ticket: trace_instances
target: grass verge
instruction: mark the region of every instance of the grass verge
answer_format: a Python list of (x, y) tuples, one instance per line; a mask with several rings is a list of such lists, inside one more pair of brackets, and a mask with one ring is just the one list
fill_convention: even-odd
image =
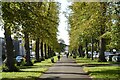
[[(2, 74), (2, 80), (35, 80), (39, 78), (43, 73), (47, 71), (49, 67), (53, 65), (54, 63), (51, 63), (51, 59), (45, 59), (47, 60), (38, 63), (34, 63), (34, 65), (32, 66), (21, 66), (20, 68), (20, 72), (1, 72)], [(54, 60), (55, 58), (55, 62), (57, 61), (57, 57), (55, 55)]]
[(96, 59), (92, 60), (89, 58), (87, 58), (77, 57), (76, 60), (77, 63), (81, 65), (94, 64), (111, 64), (111, 62), (98, 62), (98, 60)]
[(98, 62), (97, 59), (93, 60), (85, 58), (78, 58), (77, 56), (76, 61), (79, 65), (83, 66), (84, 71), (88, 73), (89, 73), (89, 75), (94, 79), (92, 80), (96, 79), (95, 80), (97, 79), (100, 80), (98, 79), (103, 80), (120, 80), (120, 66), (117, 66), (113, 64), (117, 64), (119, 63), (107, 62)]
[(89, 74), (92, 78), (96, 78), (101, 79), (99, 78), (109, 80), (115, 80), (113, 79), (118, 80), (120, 79), (120, 74), (119, 76), (120, 72), (120, 67), (118, 66), (102, 66), (100, 67), (84, 67), (84, 70), (89, 73)]

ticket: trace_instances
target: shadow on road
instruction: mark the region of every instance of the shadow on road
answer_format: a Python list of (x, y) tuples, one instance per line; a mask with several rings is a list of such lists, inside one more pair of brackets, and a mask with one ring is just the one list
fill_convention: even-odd
[(56, 62), (59, 63), (77, 63), (73, 61), (71, 62)]
[(80, 73), (68, 72), (46, 72), (43, 74), (69, 74), (82, 75), (88, 75), (88, 73)]
[(66, 78), (54, 77), (49, 77), (51, 78), (47, 77), (49, 78), (40, 78), (37, 80), (91, 80), (93, 79), (83, 78)]
[(82, 67), (82, 65), (62, 65), (56, 64), (58, 65), (54, 65), (54, 67), (61, 67), (59, 66), (63, 67), (61, 66), (68, 67)]

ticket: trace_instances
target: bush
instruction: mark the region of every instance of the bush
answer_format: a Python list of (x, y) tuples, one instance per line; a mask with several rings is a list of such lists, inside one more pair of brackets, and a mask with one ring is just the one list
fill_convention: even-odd
[(2, 66), (2, 72), (8, 71), (9, 70), (7, 66), (6, 67), (4, 63)]
[(26, 64), (25, 59), (24, 57), (21, 63), (21, 66), (24, 66)]

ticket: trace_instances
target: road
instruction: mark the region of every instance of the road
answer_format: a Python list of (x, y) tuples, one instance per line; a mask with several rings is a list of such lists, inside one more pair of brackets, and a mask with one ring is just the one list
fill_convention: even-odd
[(76, 64), (76, 62), (71, 58), (66, 58), (66, 56), (63, 56), (60, 61), (59, 61), (56, 63), (51, 67), (50, 67), (48, 71), (43, 74), (40, 78), (40, 80), (92, 80), (87, 73), (84, 72), (82, 67), (80, 65)]

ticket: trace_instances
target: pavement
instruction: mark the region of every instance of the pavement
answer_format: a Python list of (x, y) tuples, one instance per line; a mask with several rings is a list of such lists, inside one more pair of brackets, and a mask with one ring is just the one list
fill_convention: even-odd
[(75, 62), (72, 58), (68, 58), (65, 56), (63, 56), (60, 61), (57, 61), (53, 66), (48, 69), (48, 71), (43, 74), (39, 79), (40, 80), (92, 80), (89, 75), (85, 72), (84, 72), (82, 67)]

